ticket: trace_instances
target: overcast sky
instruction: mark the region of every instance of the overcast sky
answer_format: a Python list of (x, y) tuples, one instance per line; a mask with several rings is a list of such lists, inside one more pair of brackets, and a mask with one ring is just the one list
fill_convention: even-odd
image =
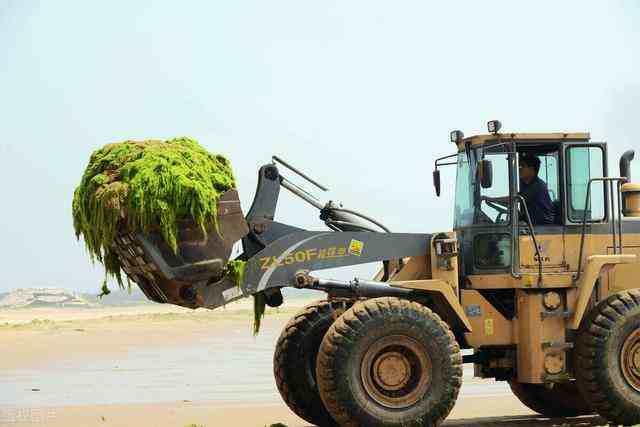
[[(504, 131), (590, 131), (594, 139), (610, 142), (610, 166), (616, 171), (619, 154), (627, 148), (640, 148), (638, 122), (640, 110), (639, 8), (637, 1), (483, 1), (397, 2), (357, 1), (227, 1), (175, 2), (113, 1), (105, 2), (0, 0), (0, 267), (0, 292), (21, 287), (56, 286), (86, 291), (98, 290), (103, 270), (90, 264), (83, 243), (75, 240), (71, 215), (71, 199), (91, 152), (105, 144), (128, 139), (165, 138), (186, 135), (197, 139), (210, 150), (231, 158), (245, 211), (251, 203), (259, 167), (277, 153), (332, 189), (326, 196), (371, 214), (396, 231), (427, 232), (451, 229), (453, 175), (444, 174), (443, 198), (436, 198), (430, 182), (434, 158), (454, 152), (447, 133), (460, 128), (468, 135), (485, 131), (486, 120), (501, 119)], [(323, 229), (316, 212), (284, 193), (277, 214), (279, 220), (309, 228)], [(634, 167), (634, 179), (640, 178), (640, 158)]]

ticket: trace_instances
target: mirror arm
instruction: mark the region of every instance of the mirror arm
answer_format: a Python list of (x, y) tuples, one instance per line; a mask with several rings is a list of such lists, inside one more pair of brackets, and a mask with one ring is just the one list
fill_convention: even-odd
[(443, 160), (449, 159), (453, 157), (457, 157), (458, 153), (447, 155), (448, 156), (441, 157), (435, 160), (433, 176), (433, 182), (437, 197), (440, 197), (441, 191), (440, 171), (438, 169), (439, 166), (452, 165), (457, 165), (457, 161), (455, 162), (449, 162), (439, 163)]

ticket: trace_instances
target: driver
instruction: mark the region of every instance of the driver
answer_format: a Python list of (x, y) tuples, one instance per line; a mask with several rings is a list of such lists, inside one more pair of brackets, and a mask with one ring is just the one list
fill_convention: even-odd
[(519, 167), (520, 189), (519, 193), (524, 199), (533, 225), (546, 225), (554, 223), (554, 211), (552, 202), (550, 198), (547, 185), (543, 180), (538, 177), (541, 162), (539, 158), (532, 154), (524, 154), (520, 156)]
[[(519, 194), (524, 200), (531, 219), (532, 225), (545, 225), (554, 224), (554, 210), (552, 202), (550, 198), (547, 185), (543, 180), (538, 177), (541, 162), (539, 158), (532, 154), (521, 154), (519, 161), (519, 169), (520, 189)], [(489, 197), (483, 196), (482, 199), (491, 202), (496, 202), (508, 206), (509, 202), (509, 197)], [(524, 212), (521, 212), (521, 220), (526, 219)]]

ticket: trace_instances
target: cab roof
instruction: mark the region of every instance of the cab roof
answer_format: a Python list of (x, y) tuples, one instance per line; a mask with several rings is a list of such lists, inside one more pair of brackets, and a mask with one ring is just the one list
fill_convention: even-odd
[(484, 144), (489, 142), (506, 141), (524, 141), (557, 143), (570, 142), (588, 142), (591, 134), (583, 132), (563, 133), (565, 132), (557, 132), (553, 133), (510, 133), (484, 134), (476, 135), (464, 138), (456, 144), (461, 151), (467, 143), (474, 145)]

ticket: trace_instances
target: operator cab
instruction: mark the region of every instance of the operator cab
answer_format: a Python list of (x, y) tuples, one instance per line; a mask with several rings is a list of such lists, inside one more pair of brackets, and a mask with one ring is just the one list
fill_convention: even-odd
[(451, 132), (451, 139), (457, 146), (457, 153), (437, 160), (434, 181), (439, 194), (439, 166), (455, 165), (457, 169), (454, 217), (454, 227), (461, 245), (462, 277), (475, 274), (510, 273), (515, 276), (522, 272), (535, 272), (543, 267), (548, 272), (560, 272), (575, 271), (576, 261), (572, 251), (566, 251), (566, 245), (575, 243), (567, 235), (578, 235), (585, 220), (592, 226), (606, 226), (610, 218), (604, 182), (592, 182), (587, 204), (585, 205), (590, 179), (607, 176), (606, 144), (591, 142), (589, 133), (500, 133), (500, 123), (492, 120), (489, 124), (489, 134), (466, 137), (459, 131)]

